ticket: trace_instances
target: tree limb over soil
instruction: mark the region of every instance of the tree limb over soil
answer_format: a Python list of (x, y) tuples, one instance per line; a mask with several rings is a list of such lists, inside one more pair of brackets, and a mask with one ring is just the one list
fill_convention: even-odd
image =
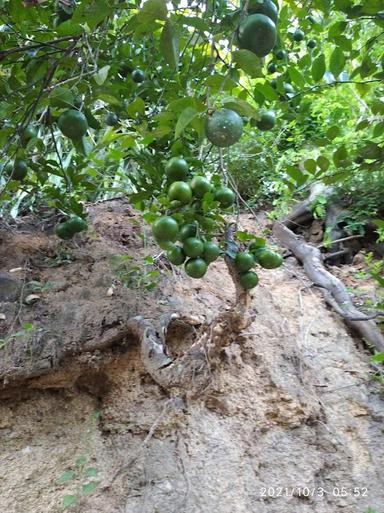
[(355, 330), (371, 345), (380, 352), (384, 352), (384, 337), (375, 323), (372, 319), (378, 315), (375, 314), (370, 316), (362, 313), (355, 307), (349, 294), (343, 283), (324, 268), (322, 257), (321, 253), (319, 249), (307, 243), (296, 235), (283, 223), (277, 222), (273, 228), (273, 233), (283, 246), (289, 248), (291, 251), (302, 264), (307, 275), (314, 283), (323, 289), (326, 302), (339, 314), (345, 319), (347, 323)]

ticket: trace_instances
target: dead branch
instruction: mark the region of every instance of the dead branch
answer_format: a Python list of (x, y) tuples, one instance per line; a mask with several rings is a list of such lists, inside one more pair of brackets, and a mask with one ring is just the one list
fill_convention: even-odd
[(329, 297), (332, 301), (328, 299), (328, 303), (333, 307), (337, 306), (337, 311), (346, 321), (351, 326), (370, 344), (376, 348), (380, 352), (384, 351), (384, 338), (382, 334), (371, 316), (362, 313), (355, 307), (349, 294), (343, 283), (324, 268), (321, 253), (319, 249), (307, 243), (296, 235), (282, 223), (279, 222), (274, 224), (273, 233), (282, 245), (290, 249), (302, 264), (307, 275), (313, 282), (329, 293)]

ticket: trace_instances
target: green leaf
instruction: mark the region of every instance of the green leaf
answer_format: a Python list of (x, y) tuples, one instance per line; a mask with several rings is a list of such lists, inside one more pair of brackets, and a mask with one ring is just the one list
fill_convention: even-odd
[(88, 483), (87, 483), (82, 486), (82, 493), (83, 495), (87, 495), (91, 493), (97, 488), (100, 483), (100, 481), (92, 481)]
[(298, 70), (297, 68), (291, 65), (288, 69), (288, 72), (292, 82), (298, 86), (300, 88), (304, 88), (305, 84), (305, 80), (303, 76)]
[(66, 482), (73, 479), (76, 475), (76, 472), (72, 470), (70, 470), (65, 472), (60, 476), (59, 481), (60, 483)]
[(255, 87), (254, 91), (263, 95), (266, 99), (270, 101), (274, 101), (278, 100), (278, 95), (275, 89), (267, 83), (262, 84), (260, 83), (255, 85)]
[(137, 97), (133, 102), (128, 105), (127, 110), (128, 114), (132, 117), (135, 117), (137, 113), (138, 114), (144, 115), (145, 111), (145, 104), (144, 100), (140, 97)]
[(63, 498), (63, 509), (66, 509), (70, 507), (78, 501), (79, 497), (76, 495), (65, 495)]
[(109, 68), (110, 70), (110, 65), (106, 65), (97, 71), (93, 76), (95, 81), (98, 85), (102, 85), (106, 80), (108, 76)]
[(348, 156), (348, 152), (345, 146), (346, 145), (341, 145), (333, 154), (333, 160), (336, 166), (339, 166)]
[(225, 76), (217, 74), (216, 74), (209, 76), (206, 81), (206, 85), (218, 91), (222, 91), (226, 90), (230, 91), (235, 88), (237, 87), (237, 83), (232, 80), (229, 76)]
[(302, 185), (307, 181), (308, 177), (301, 172), (301, 170), (293, 166), (287, 166), (285, 170), (288, 175), (298, 184), (296, 185)]
[(226, 108), (231, 109), (235, 111), (239, 114), (251, 118), (258, 119), (259, 115), (258, 110), (253, 107), (250, 103), (244, 100), (233, 97), (223, 98), (223, 104)]
[(384, 352), (380, 352), (382, 353), (378, 353), (371, 357), (371, 360), (376, 363), (379, 363), (384, 362)]
[(326, 71), (326, 65), (325, 58), (324, 54), (320, 54), (313, 62), (311, 70), (312, 76), (314, 81), (316, 82), (320, 81), (323, 77)]
[(332, 141), (334, 139), (338, 136), (340, 135), (340, 128), (337, 126), (332, 126), (327, 130), (326, 135), (327, 138)]
[(173, 25), (170, 21), (167, 21), (163, 28), (160, 39), (160, 49), (165, 60), (170, 65), (172, 69), (177, 69), (179, 61), (179, 39)]
[(328, 170), (330, 164), (329, 160), (325, 157), (323, 156), (319, 156), (317, 159), (317, 164), (323, 172), (327, 171), (327, 168)]
[[(88, 477), (96, 477), (98, 474), (98, 472), (96, 468), (92, 467), (88, 467), (85, 472), (85, 475)], [(152, 259), (154, 258), (152, 257), (151, 257)]]
[(331, 71), (335, 78), (337, 78), (344, 69), (345, 63), (346, 61), (345, 56), (342, 50), (338, 47), (336, 47), (332, 53), (330, 58), (329, 67), (330, 71)]
[(312, 174), (313, 174), (316, 172), (317, 166), (316, 161), (312, 159), (308, 159), (304, 161), (304, 165), (303, 163), (305, 169)]
[(237, 66), (241, 69), (248, 75), (252, 78), (263, 76), (261, 71), (262, 67), (262, 61), (252, 52), (248, 50), (243, 49), (232, 52), (232, 57)]
[(142, 7), (138, 16), (140, 22), (144, 23), (149, 21), (158, 20), (166, 20), (168, 13), (166, 0), (147, 0)]
[(178, 119), (175, 130), (175, 139), (179, 137), (183, 132), (185, 129), (191, 122), (199, 113), (195, 108), (191, 107), (186, 107), (181, 113)]

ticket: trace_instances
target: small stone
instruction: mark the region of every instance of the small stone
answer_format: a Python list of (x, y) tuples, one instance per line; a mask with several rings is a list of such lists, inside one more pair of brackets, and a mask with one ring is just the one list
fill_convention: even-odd
[(0, 301), (10, 301), (10, 302), (14, 301), (18, 298), (20, 287), (20, 282), (9, 274), (4, 272), (0, 272)]

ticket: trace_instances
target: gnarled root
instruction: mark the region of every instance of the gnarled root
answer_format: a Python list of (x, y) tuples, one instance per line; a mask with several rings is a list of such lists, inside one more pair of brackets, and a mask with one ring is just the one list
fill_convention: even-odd
[(342, 282), (326, 270), (323, 265), (321, 253), (319, 249), (307, 243), (296, 235), (289, 228), (280, 222), (274, 224), (273, 233), (282, 245), (290, 249), (291, 251), (302, 264), (307, 275), (314, 283), (323, 289), (325, 299), (346, 321), (351, 327), (355, 330), (371, 345), (380, 352), (384, 352), (384, 337), (375, 323), (372, 319), (378, 315), (367, 315), (360, 312), (354, 305), (351, 298)]

